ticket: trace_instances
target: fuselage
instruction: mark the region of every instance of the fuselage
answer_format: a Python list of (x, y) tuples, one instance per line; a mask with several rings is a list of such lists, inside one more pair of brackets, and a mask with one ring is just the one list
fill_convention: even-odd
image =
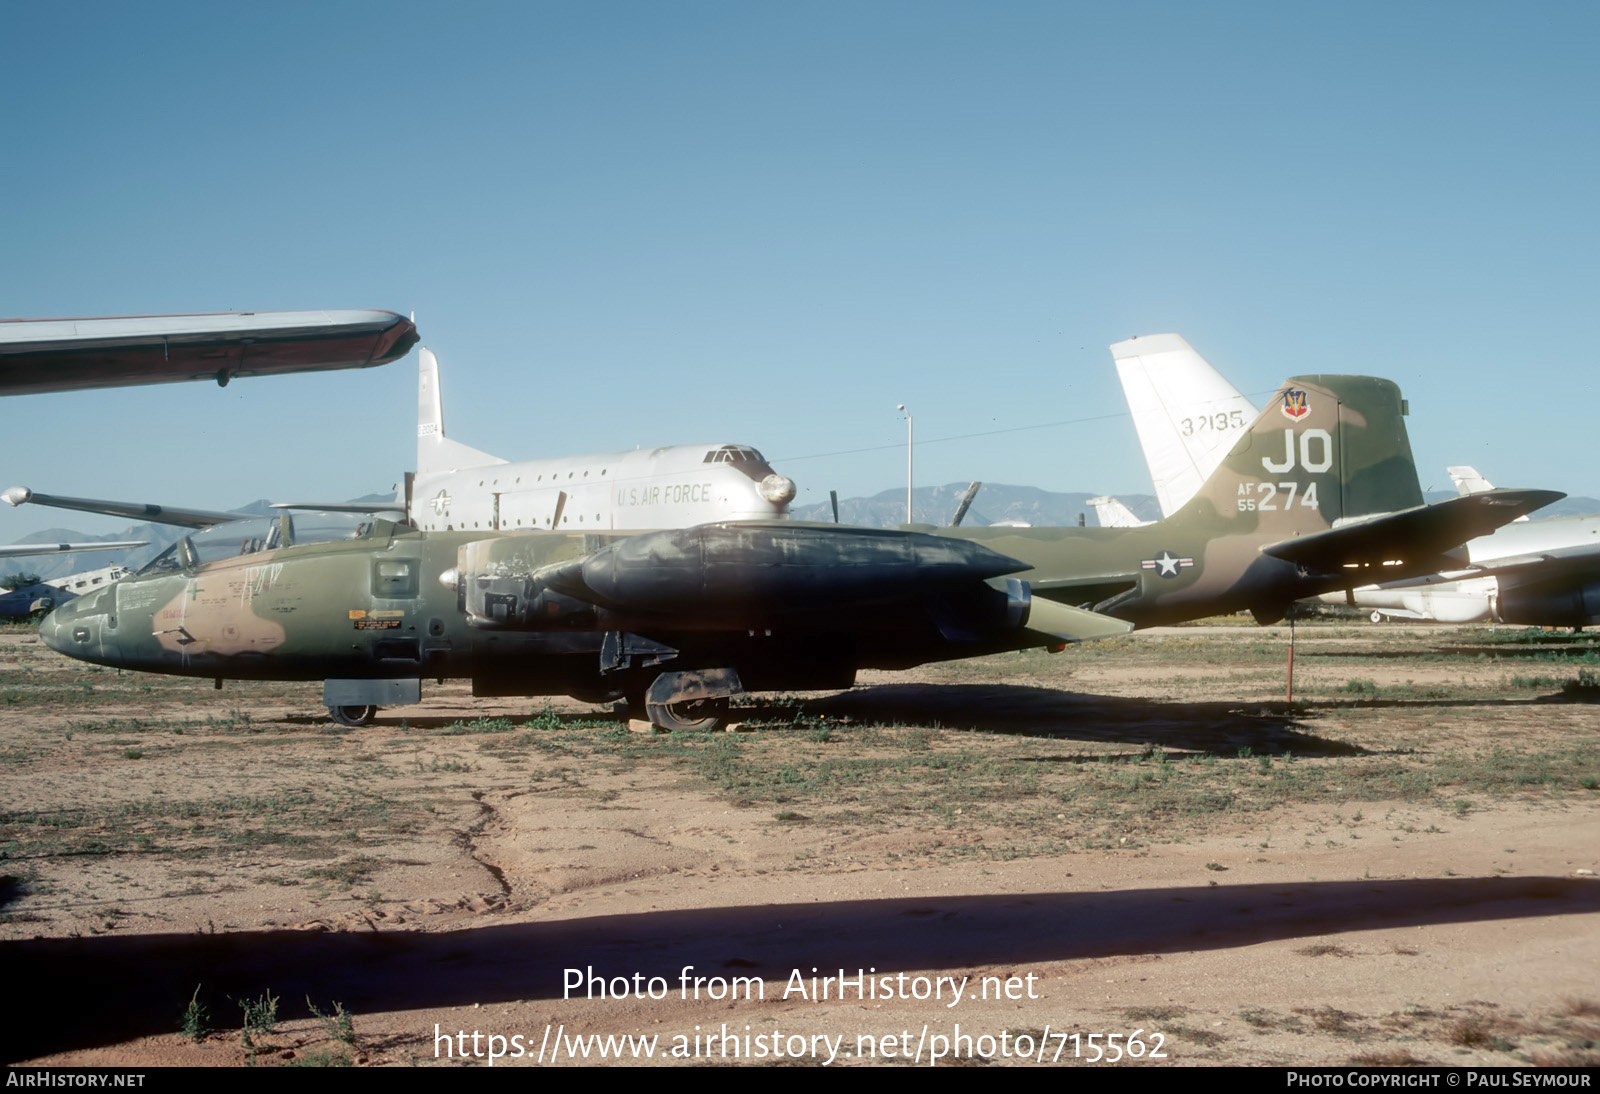
[(430, 531), (522, 531), (531, 530), (596, 531), (685, 526), (727, 520), (772, 519), (786, 517), (795, 484), (775, 472), (760, 453), (748, 446), (707, 444), (674, 446), (553, 459), (491, 464), (448, 471), (418, 472), (412, 487), (412, 520), (420, 528)]
[[(543, 533), (421, 532), (375, 520), (356, 539), (227, 555), (210, 562), (135, 576), (56, 610), (40, 627), (46, 645), (80, 659), (123, 668), (205, 677), (247, 679), (414, 679), (471, 677), (483, 693), (612, 696), (638, 689), (639, 678), (601, 676), (601, 654), (609, 635), (640, 636), (673, 649), (672, 667), (735, 666), (751, 690), (848, 686), (857, 668), (898, 668), (1004, 650), (1057, 644), (1055, 637), (1026, 629), (1028, 596), (1091, 608), (1142, 627), (1307, 595), (1294, 566), (1260, 554), (1257, 548), (1276, 534), (1216, 536), (1210, 522), (1125, 529), (1032, 528), (876, 530), (780, 521), (751, 523), (784, 561), (815, 575), (814, 594), (746, 608), (728, 570), (696, 569), (671, 586), (674, 564), (702, 565), (696, 551), (675, 561), (653, 553), (636, 564), (667, 598), (638, 610), (599, 599), (600, 612), (585, 601), (570, 614), (499, 629), (486, 613), (469, 620), (468, 594), (498, 581), (526, 598), (541, 572), (646, 534), (630, 532)], [(895, 545), (916, 534), (988, 567), (939, 578), (923, 559), (909, 569)], [(1034, 585), (1019, 601), (998, 581), (1008, 573)], [(771, 572), (746, 565), (744, 575)]]

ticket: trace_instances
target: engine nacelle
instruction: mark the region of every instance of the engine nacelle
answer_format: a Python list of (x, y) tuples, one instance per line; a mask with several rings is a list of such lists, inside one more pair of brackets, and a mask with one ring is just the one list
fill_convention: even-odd
[(781, 524), (718, 524), (643, 534), (616, 541), (553, 577), (551, 587), (620, 610), (651, 614), (775, 612), (803, 614), (892, 601), (969, 585), (1031, 568), (1025, 564), (968, 540), (922, 533), (785, 522)]
[(605, 543), (600, 536), (535, 534), (474, 541), (462, 545), (457, 551), (457, 565), (446, 581), (456, 589), (458, 606), (471, 626), (488, 629), (535, 630), (605, 630), (594, 603), (550, 592), (534, 575), (562, 562), (579, 559)]
[(1600, 623), (1600, 581), (1573, 579), (1507, 586), (1503, 579), (1496, 603), (1496, 621), (1510, 624), (1530, 626), (1562, 626), (1581, 627)]

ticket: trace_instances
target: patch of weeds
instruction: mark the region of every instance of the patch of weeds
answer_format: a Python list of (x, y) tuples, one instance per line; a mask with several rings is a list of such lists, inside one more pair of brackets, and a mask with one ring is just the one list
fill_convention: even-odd
[[(440, 735), (447, 736), (470, 734), (505, 733), (513, 731), (516, 727), (509, 719), (484, 717), (467, 721), (458, 721), (438, 731)], [(547, 707), (546, 716), (550, 713)], [(535, 716), (536, 721), (540, 716)]]
[(1341, 946), (1330, 944), (1316, 944), (1298, 949), (1294, 952), (1301, 956), (1309, 957), (1330, 956), (1345, 958), (1354, 956), (1350, 951)]
[(265, 990), (259, 998), (237, 1001), (243, 1016), (242, 1029), (247, 1036), (252, 1033), (263, 1035), (270, 1034), (276, 1029), (278, 998)]
[(355, 1063), (346, 1052), (332, 1048), (318, 1048), (310, 1051), (290, 1061), (288, 1067), (352, 1067)]
[(1514, 1044), (1495, 1034), (1493, 1025), (1488, 1019), (1480, 1015), (1472, 1015), (1456, 1022), (1447, 1030), (1447, 1037), (1450, 1043), (1463, 1047), (1478, 1048), (1494, 1051), (1507, 1052), (1515, 1048)]
[(1531, 1052), (1530, 1061), (1536, 1067), (1591, 1068), (1600, 1067), (1600, 1052), (1593, 1049), (1575, 1048), (1570, 1047), (1553, 1051), (1546, 1050)]
[(1309, 1018), (1317, 1030), (1339, 1036), (1355, 1038), (1361, 1036), (1362, 1031), (1357, 1023), (1358, 1016), (1329, 1006), (1316, 1008), (1295, 1008), (1295, 1013)]
[(1415, 1057), (1408, 1051), (1400, 1049), (1364, 1053), (1350, 1058), (1350, 1065), (1361, 1067), (1409, 1067), (1432, 1066), (1429, 1061)]
[(774, 819), (780, 822), (787, 823), (798, 823), (810, 820), (810, 818), (800, 813), (786, 810), (774, 813)]
[(181, 1017), (180, 1032), (189, 1039), (197, 1043), (203, 1041), (210, 1029), (210, 1015), (208, 1007), (200, 1000), (201, 985), (198, 984)]
[(1167, 1035), (1176, 1039), (1180, 1039), (1203, 1046), (1208, 1047), (1219, 1045), (1229, 1039), (1224, 1035), (1213, 1031), (1178, 1025), (1170, 1025), (1164, 1031)]
[(1165, 1022), (1178, 1018), (1188, 1013), (1188, 1008), (1176, 1005), (1164, 1006), (1140, 1007), (1125, 1009), (1123, 1013), (1125, 1019), (1130, 1022), (1160, 1021)]
[(1351, 677), (1334, 690), (1360, 698), (1375, 699), (1379, 696), (1379, 688), (1375, 681), (1369, 678), (1363, 678)]
[(330, 1038), (345, 1045), (355, 1045), (355, 1034), (352, 1015), (337, 1000), (333, 1004), (332, 1014), (322, 1012), (307, 995), (306, 1001), (311, 1014), (326, 1026)]
[(369, 881), (371, 874), (387, 865), (383, 859), (368, 855), (357, 855), (331, 866), (314, 867), (306, 871), (310, 878), (339, 882), (348, 890)]

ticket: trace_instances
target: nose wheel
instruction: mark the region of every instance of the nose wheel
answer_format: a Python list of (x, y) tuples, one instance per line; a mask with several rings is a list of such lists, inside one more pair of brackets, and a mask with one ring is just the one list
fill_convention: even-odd
[(330, 718), (336, 723), (351, 727), (360, 727), (370, 724), (377, 712), (378, 707), (369, 705), (345, 705), (328, 707)]

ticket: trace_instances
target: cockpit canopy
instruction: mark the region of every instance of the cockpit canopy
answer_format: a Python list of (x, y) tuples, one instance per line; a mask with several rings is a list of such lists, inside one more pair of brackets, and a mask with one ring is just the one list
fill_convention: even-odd
[(707, 453), (703, 462), (710, 464), (732, 464), (741, 472), (754, 481), (759, 482), (767, 476), (774, 473), (772, 468), (764, 456), (757, 450), (751, 447), (742, 445), (724, 445)]
[(312, 512), (294, 516), (288, 513), (273, 517), (252, 518), (218, 524), (182, 538), (136, 571), (140, 576), (178, 571), (184, 568), (186, 552), (192, 567), (291, 545), (300, 545), (358, 539), (372, 534), (375, 525), (383, 524), (385, 536), (392, 527), (389, 521), (376, 521), (370, 515)]

